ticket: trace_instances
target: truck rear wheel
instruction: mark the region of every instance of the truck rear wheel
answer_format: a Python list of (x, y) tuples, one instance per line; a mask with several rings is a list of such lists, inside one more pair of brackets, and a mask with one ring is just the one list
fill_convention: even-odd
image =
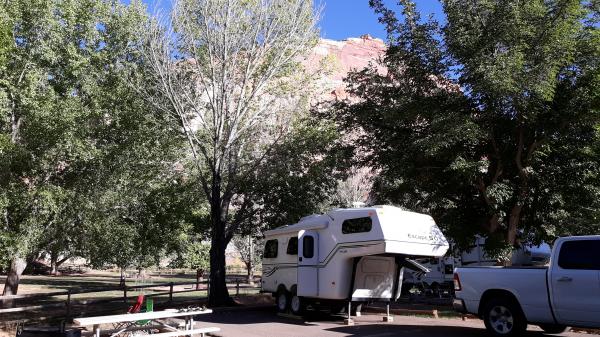
[(558, 334), (564, 332), (567, 328), (566, 326), (554, 324), (540, 324), (539, 326), (544, 332), (552, 334)]
[(488, 332), (495, 336), (509, 337), (510, 336), (519, 336), (527, 329), (527, 323), (519, 305), (512, 300), (505, 298), (492, 298), (486, 303), (483, 314), (484, 314), (484, 322)]
[(287, 311), (289, 304), (289, 297), (290, 299), (288, 292), (284, 289), (279, 289), (276, 295), (276, 303), (278, 312), (282, 312), (282, 313)]

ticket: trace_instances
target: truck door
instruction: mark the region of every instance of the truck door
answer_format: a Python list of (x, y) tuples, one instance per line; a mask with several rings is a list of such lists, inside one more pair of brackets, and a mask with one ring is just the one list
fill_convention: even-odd
[(554, 256), (549, 276), (552, 289), (553, 307), (556, 316), (561, 324), (586, 325), (596, 325), (600, 323), (600, 240), (583, 238), (565, 241), (560, 244), (558, 258)]
[(318, 296), (319, 269), (318, 266), (319, 263), (318, 258), (318, 236), (317, 232), (308, 230), (299, 231), (298, 242), (298, 265), (297, 288), (297, 292), (299, 296), (314, 297)]

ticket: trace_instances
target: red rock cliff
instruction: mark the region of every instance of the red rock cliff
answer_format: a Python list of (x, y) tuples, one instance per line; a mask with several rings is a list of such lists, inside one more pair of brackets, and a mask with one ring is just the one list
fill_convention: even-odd
[(377, 60), (385, 54), (387, 47), (383, 41), (384, 40), (373, 38), (367, 34), (359, 38), (351, 38), (341, 41), (337, 41), (326, 39), (321, 39), (307, 60), (305, 64), (309, 71), (315, 71), (321, 67), (324, 69), (319, 79), (319, 87), (323, 89), (322, 94), (319, 100), (330, 100), (343, 99), (347, 97), (343, 80), (351, 70), (360, 70), (366, 67), (371, 63), (376, 66), (383, 74), (386, 69), (378, 65)]

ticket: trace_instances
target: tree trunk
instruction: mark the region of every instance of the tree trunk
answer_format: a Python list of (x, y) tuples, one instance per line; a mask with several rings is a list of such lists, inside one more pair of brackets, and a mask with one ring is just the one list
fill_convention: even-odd
[(226, 249), (228, 242), (228, 236), (226, 230), (227, 211), (230, 202), (221, 196), (221, 178), (219, 172), (213, 171), (212, 182), (209, 199), (211, 210), (210, 216), (211, 218), (211, 237), (209, 287), (208, 304), (211, 306), (223, 306), (235, 304), (233, 300), (229, 295), (226, 283)]
[(517, 234), (520, 217), (523, 206), (521, 203), (518, 203), (512, 208), (509, 219), (509, 224), (507, 236), (507, 243), (514, 246), (516, 242)]
[(247, 265), (246, 263), (247, 273), (247, 282), (249, 285), (253, 285), (255, 283), (253, 282), (254, 276), (253, 269), (253, 265), (252, 263), (248, 263)]
[(17, 294), (20, 278), (27, 265), (27, 263), (25, 259), (21, 257), (15, 257), (11, 262), (10, 268), (8, 274), (4, 287), (3, 296), (11, 295), (15, 295)]
[(125, 268), (121, 267), (120, 270), (120, 282), (119, 286), (123, 288), (126, 286), (126, 281)]
[(210, 256), (209, 297), (208, 301), (210, 306), (223, 306), (231, 304), (233, 302), (229, 295), (226, 284), (226, 252), (227, 242), (225, 228), (225, 223), (223, 216), (222, 201), (220, 197), (214, 197), (219, 195), (219, 189), (214, 184), (213, 187), (213, 196), (211, 199), (211, 220), (212, 224)]
[[(17, 295), (20, 278), (27, 265), (26, 259), (19, 257), (15, 257), (11, 262), (9, 271), (5, 282), (4, 289), (2, 295), (5, 296), (13, 295)], [(5, 300), (1, 303), (4, 308), (12, 307), (14, 300)]]
[(249, 258), (247, 266), (247, 272), (248, 282), (246, 282), (250, 285), (254, 285), (253, 279), (254, 279), (254, 249), (254, 244), (252, 236), (248, 235), (249, 247)]
[(201, 269), (197, 269), (196, 272), (196, 290), (199, 290), (200, 288), (200, 283), (202, 279), (204, 272), (205, 271)]
[(64, 257), (56, 262), (56, 267), (57, 269), (64, 263), (69, 260), (69, 256), (68, 255)]
[(51, 270), (51, 272), (50, 270), (51, 275), (57, 275), (58, 273), (58, 269), (57, 271), (58, 265), (58, 253), (52, 252), (51, 253), (50, 258)]
[(210, 280), (209, 303), (210, 306), (222, 306), (230, 304), (232, 301), (229, 295), (226, 284), (226, 255), (225, 253), (227, 244), (224, 235), (220, 235), (214, 233), (211, 240), (210, 259), (210, 274), (209, 278)]

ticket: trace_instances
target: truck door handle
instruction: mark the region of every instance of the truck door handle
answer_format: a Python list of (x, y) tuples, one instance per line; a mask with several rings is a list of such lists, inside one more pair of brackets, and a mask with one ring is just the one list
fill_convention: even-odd
[(559, 282), (571, 282), (573, 279), (571, 277), (567, 277), (566, 276), (562, 277), (556, 280)]
[(302, 261), (302, 257), (299, 257), (299, 261), (301, 262)]

